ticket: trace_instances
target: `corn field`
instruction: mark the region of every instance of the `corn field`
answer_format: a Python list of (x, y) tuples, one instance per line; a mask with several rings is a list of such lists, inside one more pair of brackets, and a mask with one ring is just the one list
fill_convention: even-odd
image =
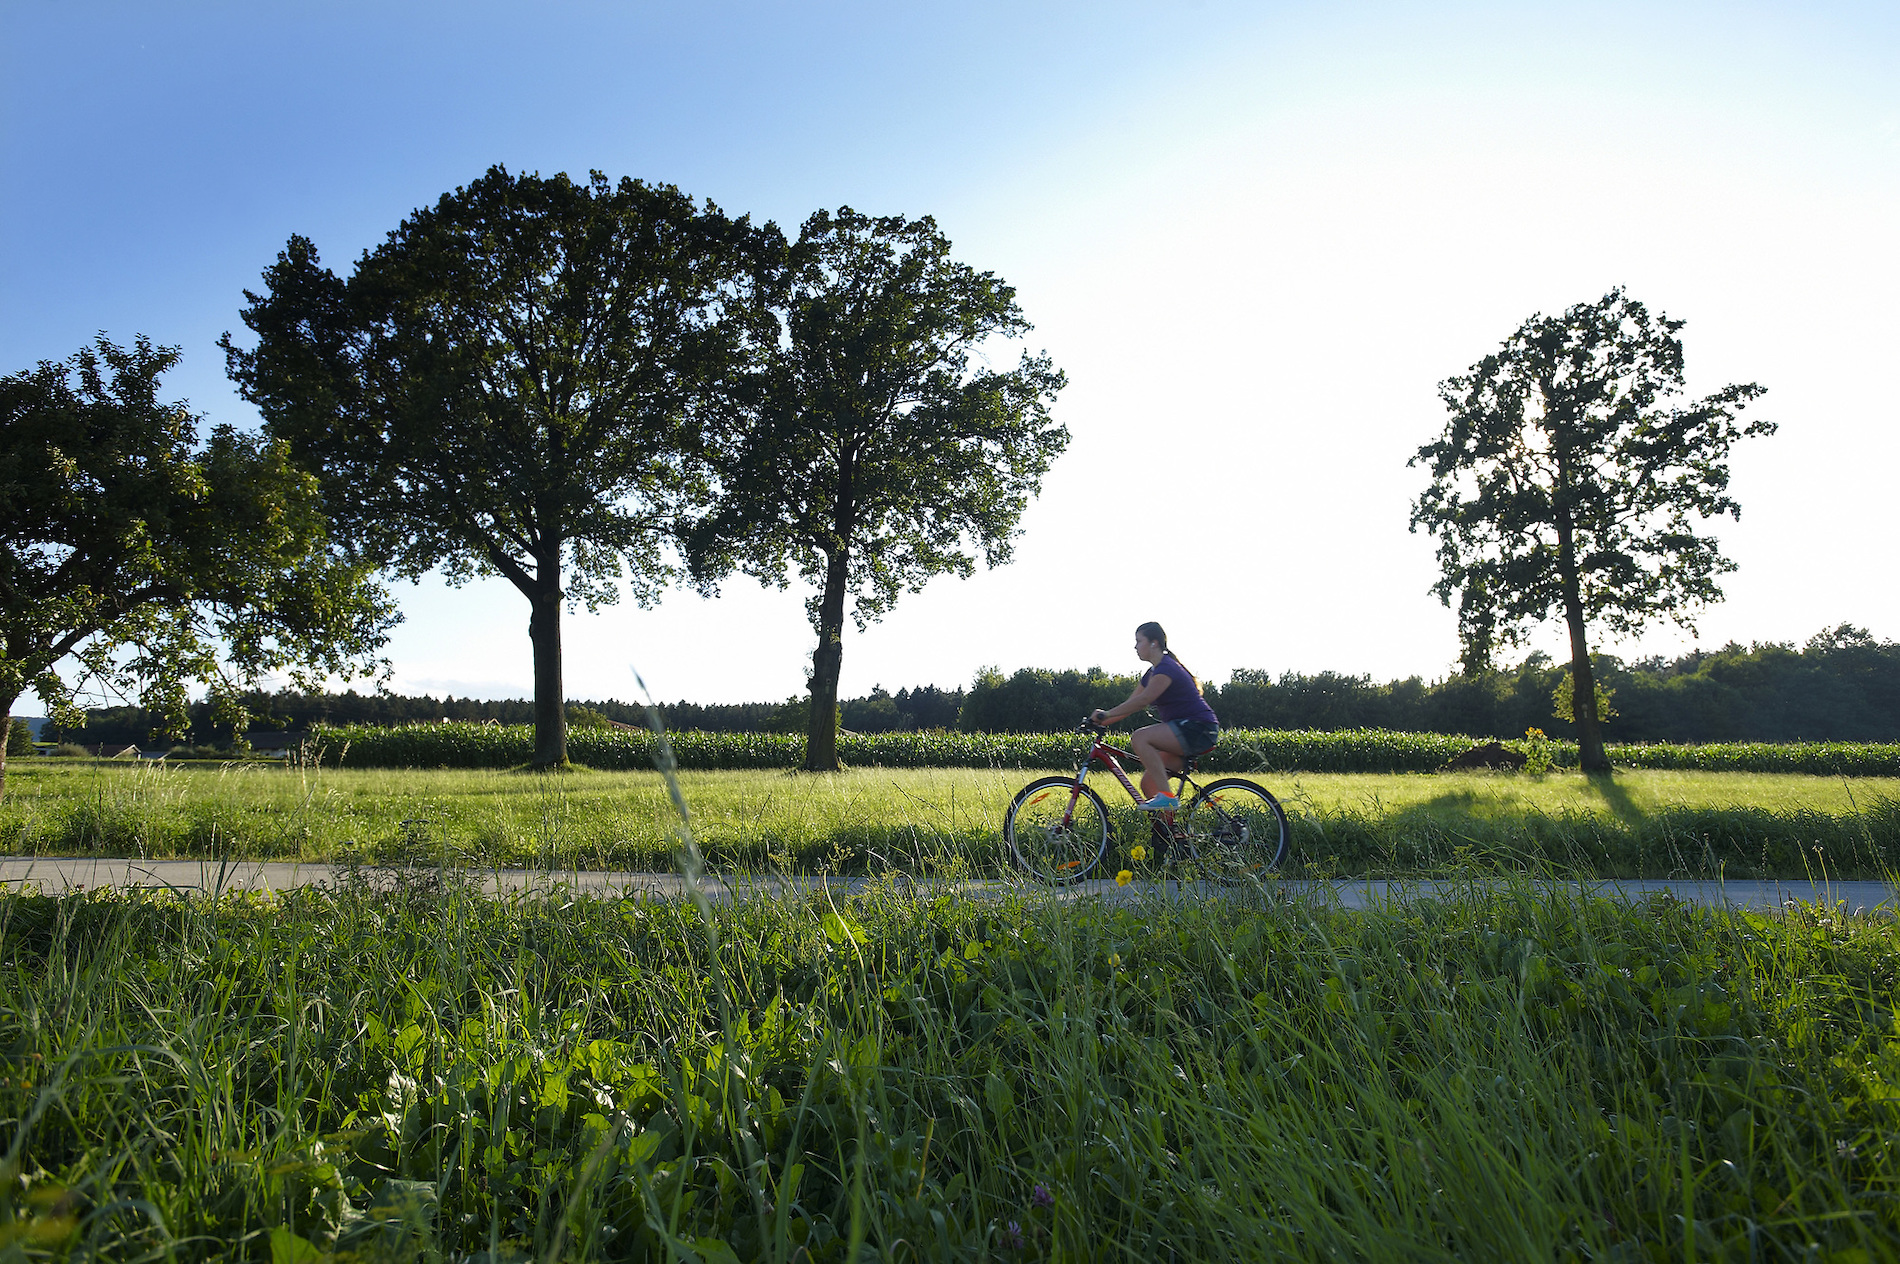
[[(1339, 731), (1234, 730), (1224, 734), (1220, 745), (1200, 762), (1207, 772), (1297, 771), (1355, 773), (1434, 772), (1482, 739), (1465, 736), (1358, 729)], [(345, 726), (317, 730), (307, 748), (307, 758), (325, 765), (358, 768), (503, 768), (527, 763), (533, 752), (532, 727), (452, 722), (393, 727)], [(1612, 762), (1632, 768), (1854, 776), (1900, 776), (1900, 745), (1858, 742), (1804, 743), (1635, 744), (1610, 746)], [(1081, 755), (1083, 739), (1074, 734), (969, 734), (954, 731), (840, 735), (839, 754), (852, 767), (1038, 769), (1072, 767)], [(795, 768), (803, 761), (805, 740), (794, 734), (682, 732), (669, 735), (679, 767), (693, 771)], [(654, 766), (654, 735), (618, 729), (573, 729), (567, 738), (571, 760), (599, 770), (635, 770)], [(1551, 742), (1557, 765), (1575, 767), (1577, 759), (1574, 742)]]

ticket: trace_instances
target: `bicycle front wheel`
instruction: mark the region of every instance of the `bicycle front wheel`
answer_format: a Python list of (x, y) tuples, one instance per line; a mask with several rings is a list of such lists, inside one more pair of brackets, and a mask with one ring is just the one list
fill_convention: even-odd
[(1050, 883), (1066, 883), (1080, 880), (1098, 864), (1107, 847), (1109, 831), (1107, 808), (1097, 793), (1072, 777), (1053, 776), (1035, 780), (1017, 793), (1006, 814), (1002, 832), (1013, 864), (1026, 872)]
[(1261, 876), (1277, 868), (1286, 855), (1289, 833), (1285, 812), (1269, 792), (1253, 782), (1235, 777), (1211, 782), (1196, 795), (1186, 808), (1184, 825), (1199, 857), (1219, 870), (1238, 877)]

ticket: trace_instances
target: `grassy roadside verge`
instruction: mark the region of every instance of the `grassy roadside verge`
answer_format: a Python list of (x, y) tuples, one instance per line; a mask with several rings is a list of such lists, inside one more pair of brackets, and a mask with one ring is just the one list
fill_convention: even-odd
[[(1608, 782), (1575, 774), (1308, 774), (1262, 779), (1281, 796), (1293, 822), (1295, 863), (1309, 873), (1398, 875), (1534, 867), (1604, 876), (1879, 877), (1900, 868), (1900, 781), (1735, 773), (1625, 772)], [(13, 853), (372, 861), (420, 855), (498, 866), (670, 869), (674, 816), (657, 773), (335, 770), (246, 767), (29, 768), (14, 775), (0, 809), (0, 848)], [(715, 864), (761, 869), (857, 871), (893, 863), (918, 871), (983, 872), (997, 865), (1000, 821), (1011, 796), (1029, 775), (1011, 770), (870, 770), (819, 778), (774, 771), (681, 773), (699, 842)], [(1146, 840), (1141, 819), (1118, 813), (1118, 848)]]
[(1118, 908), (1018, 900), (976, 904), (875, 889), (849, 901), (751, 900), (697, 914), (689, 903), (474, 898), (455, 890), (353, 887), (207, 902), (108, 894), (0, 897), (0, 1112), (13, 1131), (0, 1180), (0, 1227), (22, 1259), (82, 1253), (112, 1258), (855, 1259), (860, 1245), (882, 1258), (1885, 1259), (1900, 1233), (1894, 1097), (1900, 928), (1816, 910), (1775, 919), (1494, 888), (1361, 915), (1258, 897)]

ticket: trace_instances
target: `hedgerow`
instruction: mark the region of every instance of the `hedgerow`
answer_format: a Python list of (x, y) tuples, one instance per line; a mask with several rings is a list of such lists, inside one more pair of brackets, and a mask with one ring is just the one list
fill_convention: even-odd
[[(1286, 771), (1391, 773), (1435, 771), (1478, 741), (1471, 737), (1360, 729), (1340, 731), (1230, 731), (1201, 765), (1208, 772)], [(397, 727), (345, 726), (317, 730), (311, 753), (328, 765), (351, 767), (510, 767), (528, 762), (533, 752), (532, 727), (440, 723)], [(1848, 776), (1900, 776), (1900, 744), (1853, 742), (1806, 743), (1635, 744), (1610, 747), (1612, 762), (1632, 768), (1795, 773)], [(840, 735), (839, 752), (845, 764), (860, 767), (983, 767), (1033, 769), (1071, 767), (1080, 756), (1082, 739), (1074, 734), (969, 734), (952, 731)], [(803, 762), (804, 738), (792, 734), (684, 732), (669, 735), (679, 767), (695, 770), (791, 768)], [(575, 729), (568, 734), (570, 759), (606, 771), (653, 767), (656, 740), (651, 733), (618, 729)], [(1558, 765), (1576, 766), (1574, 743), (1552, 742)]]
[[(1694, 744), (1630, 744), (1610, 747), (1612, 762), (1632, 768), (1796, 773), (1849, 776), (1900, 776), (1900, 744), (1858, 742), (1738, 743)], [(1572, 747), (1567, 760), (1574, 765), (1576, 755)]]

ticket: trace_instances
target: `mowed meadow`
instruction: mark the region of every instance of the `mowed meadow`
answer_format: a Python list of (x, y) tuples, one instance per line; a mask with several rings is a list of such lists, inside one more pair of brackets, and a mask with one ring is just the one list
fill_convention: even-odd
[[(0, 805), (0, 848), (15, 854), (225, 858), (635, 870), (672, 869), (678, 820), (658, 772), (344, 769), (236, 764), (137, 765), (18, 761)], [(1286, 806), (1293, 829), (1289, 873), (1411, 875), (1530, 869), (1604, 876), (1879, 877), (1900, 868), (1900, 778), (1628, 769), (1607, 780), (1558, 769), (1542, 776), (1503, 772), (1414, 774), (1256, 773)], [(754, 870), (858, 873), (889, 868), (951, 876), (994, 871), (1000, 863), (1000, 822), (1011, 797), (1035, 770), (862, 768), (822, 777), (780, 770), (682, 771), (678, 780), (708, 864)], [(1090, 775), (1114, 811), (1121, 846), (1146, 841), (1145, 824), (1107, 773)]]

